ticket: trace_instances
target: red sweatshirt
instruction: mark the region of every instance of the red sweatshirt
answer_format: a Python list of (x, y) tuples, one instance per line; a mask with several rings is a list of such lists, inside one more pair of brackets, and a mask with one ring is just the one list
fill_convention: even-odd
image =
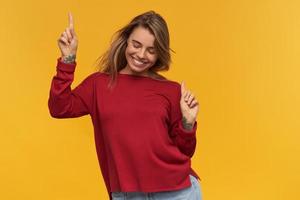
[(111, 91), (107, 86), (110, 78), (108, 74), (101, 72), (95, 72), (86, 77), (79, 85), (72, 90), (71, 85), (74, 79), (74, 74), (76, 63), (70, 64), (62, 63), (58, 57), (57, 61), (56, 74), (52, 79), (48, 103), (49, 110), (52, 117), (57, 118), (73, 118), (89, 114), (93, 122), (95, 143), (100, 167), (110, 199), (112, 199), (110, 192), (120, 191), (125, 192), (139, 191), (144, 192), (153, 192), (177, 190), (191, 186), (189, 173), (201, 180), (197, 174), (191, 167), (191, 158), (194, 153), (196, 145), (196, 138), (197, 120), (192, 130), (184, 129), (181, 122), (182, 116), (180, 107), (181, 87), (179, 83), (169, 80), (159, 80), (143, 76), (124, 74), (118, 74), (116, 87)]

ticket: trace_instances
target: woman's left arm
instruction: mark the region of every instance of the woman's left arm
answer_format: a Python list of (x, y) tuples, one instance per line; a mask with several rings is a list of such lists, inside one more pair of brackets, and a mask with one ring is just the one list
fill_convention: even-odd
[(171, 137), (181, 152), (190, 157), (192, 157), (195, 151), (196, 145), (196, 138), (197, 122), (196, 120), (199, 108), (199, 105), (194, 95), (190, 91), (186, 89), (184, 82), (182, 82), (178, 89), (177, 87), (176, 95), (172, 102), (171, 111), (171, 117), (170, 115), (171, 121), (170, 128), (169, 132)]

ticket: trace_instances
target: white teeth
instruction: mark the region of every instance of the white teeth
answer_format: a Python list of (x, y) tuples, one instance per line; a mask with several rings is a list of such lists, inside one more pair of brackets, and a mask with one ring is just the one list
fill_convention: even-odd
[(133, 59), (135, 64), (136, 63), (137, 65), (141, 65), (145, 64), (145, 63), (135, 59), (134, 57)]
[(144, 64), (143, 63), (135, 59), (134, 59), (136, 63), (140, 64)]

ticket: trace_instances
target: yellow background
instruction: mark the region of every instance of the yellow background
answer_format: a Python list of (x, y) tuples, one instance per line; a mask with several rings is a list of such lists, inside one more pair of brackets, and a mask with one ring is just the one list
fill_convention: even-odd
[(198, 117), (197, 148), (192, 160), (192, 165), (202, 179), (203, 200), (266, 200), (285, 200), (300, 199), (299, 187), (300, 183), (300, 105), (300, 68), (300, 2), (295, 0), (260, 0), (154, 1), (139, 0), (131, 1), (98, 1), (94, 0), (76, 1), (57, 1), (19, 0), (17, 1), (2, 1), (0, 8), (0, 61), (1, 73), (0, 84), (1, 88), (0, 165), (0, 199), (7, 200), (17, 199), (32, 200), (96, 200), (108, 198), (98, 163), (94, 143), (92, 124), (89, 116), (72, 119), (55, 119), (50, 116), (47, 104), (51, 80), (56, 72), (56, 58), (61, 56), (56, 41), (68, 24), (68, 10), (73, 13), (75, 29), (79, 38), (76, 73), (72, 89), (88, 75), (95, 71), (94, 64), (96, 58), (106, 50), (113, 33), (140, 13), (153, 9), (162, 15), (168, 23), (171, 37), (171, 47), (177, 54), (172, 54), (173, 62), (170, 71), (162, 74), (177, 81), (185, 80), (188, 88), (195, 93), (200, 103), (200, 111)]

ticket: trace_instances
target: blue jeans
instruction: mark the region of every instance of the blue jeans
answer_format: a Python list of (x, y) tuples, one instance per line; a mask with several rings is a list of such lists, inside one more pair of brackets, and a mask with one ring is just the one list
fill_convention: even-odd
[(112, 192), (112, 200), (202, 200), (202, 191), (200, 185), (200, 181), (197, 180), (194, 176), (190, 175), (189, 174), (192, 185), (190, 187), (178, 190), (173, 191), (153, 192), (148, 193), (138, 192)]

